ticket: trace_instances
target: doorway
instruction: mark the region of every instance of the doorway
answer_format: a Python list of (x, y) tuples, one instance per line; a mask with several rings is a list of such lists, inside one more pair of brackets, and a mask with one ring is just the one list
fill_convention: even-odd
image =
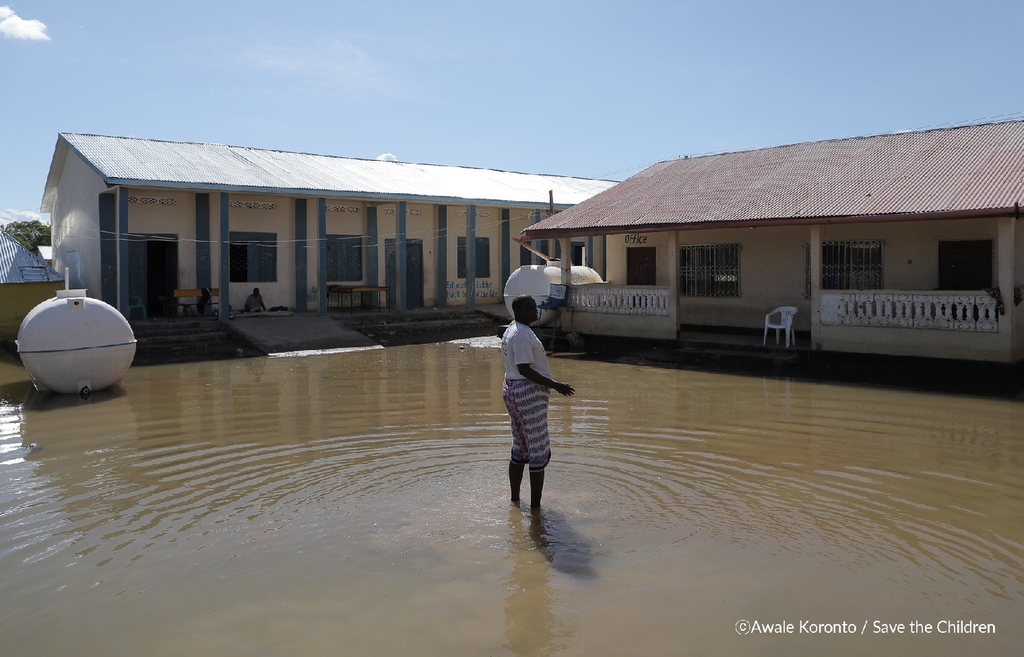
[[(424, 303), (423, 282), (424, 278), (423, 263), (423, 241), (418, 239), (406, 240), (406, 279), (403, 284), (407, 309), (422, 308)], [(398, 308), (396, 283), (398, 276), (396, 239), (385, 239), (386, 280), (385, 284), (389, 287), (389, 304), (391, 308)]]
[[(129, 295), (140, 298), (145, 309), (147, 317), (168, 316), (173, 312), (173, 291), (178, 287), (178, 248), (177, 235), (165, 234), (155, 235), (129, 235), (129, 261), (128, 265)], [(141, 312), (133, 310), (133, 314), (129, 319), (141, 319)]]
[(980, 290), (992, 287), (993, 248), (991, 240), (975, 240), (971, 241), (939, 241), (939, 290)]
[(656, 273), (656, 247), (633, 247), (627, 249), (627, 285), (656, 285), (657, 278)]

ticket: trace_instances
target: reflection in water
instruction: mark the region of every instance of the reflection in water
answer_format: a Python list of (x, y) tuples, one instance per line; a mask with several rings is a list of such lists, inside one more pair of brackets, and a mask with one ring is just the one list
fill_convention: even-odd
[(597, 570), (593, 567), (589, 540), (575, 532), (565, 514), (547, 509), (524, 513), (518, 508), (512, 508), (509, 513), (510, 538), (509, 543), (509, 556), (514, 566), (505, 581), (505, 644), (515, 655), (549, 655), (570, 645), (573, 634), (559, 623), (553, 611), (552, 569), (580, 580), (591, 580), (597, 577)]
[[(1012, 401), (565, 360), (578, 395), (551, 404), (552, 459), (545, 487), (546, 506), (538, 516), (507, 507), (508, 424), (500, 393), (502, 365), (494, 347), (440, 344), (302, 358), (254, 359), (130, 369), (121, 388), (91, 398), (34, 395), (16, 370), (0, 361), (0, 627), (5, 654), (149, 655), (304, 654), (363, 654), (892, 654), (1010, 654), (1023, 638), (1017, 622), (1024, 598), (1024, 513), (1023, 404)], [(993, 637), (749, 637), (734, 633), (737, 619), (921, 622), (964, 619), (997, 624)]]

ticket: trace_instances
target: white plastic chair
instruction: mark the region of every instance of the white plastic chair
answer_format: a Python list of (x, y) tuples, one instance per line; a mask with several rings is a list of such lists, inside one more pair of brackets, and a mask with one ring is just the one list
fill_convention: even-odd
[[(765, 316), (765, 323), (763, 345), (765, 345), (769, 329), (775, 329), (776, 344), (778, 345), (779, 341), (779, 331), (784, 329), (786, 337), (786, 348), (792, 345), (795, 346), (795, 337), (793, 336), (792, 323), (793, 316), (797, 313), (797, 308), (792, 306), (777, 307)], [(778, 321), (771, 321), (774, 315), (779, 315)]]

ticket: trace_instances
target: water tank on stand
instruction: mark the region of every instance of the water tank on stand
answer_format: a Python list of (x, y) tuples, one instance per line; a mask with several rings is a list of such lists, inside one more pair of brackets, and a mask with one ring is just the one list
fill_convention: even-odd
[[(544, 265), (525, 265), (512, 272), (505, 286), (504, 299), (506, 307), (510, 315), (514, 316), (511, 305), (512, 299), (522, 294), (530, 294), (539, 306), (548, 298), (551, 284), (561, 284), (561, 272), (560, 261), (552, 260)], [(570, 286), (603, 282), (600, 275), (590, 267), (573, 265), (570, 270)], [(555, 321), (556, 310), (542, 310), (537, 326), (549, 326)]]

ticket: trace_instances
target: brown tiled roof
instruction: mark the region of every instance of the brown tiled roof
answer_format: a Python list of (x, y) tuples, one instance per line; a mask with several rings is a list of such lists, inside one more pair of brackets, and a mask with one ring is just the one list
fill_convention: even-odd
[(748, 225), (896, 220), (1001, 214), (1011, 212), (1024, 195), (1024, 120), (952, 128), (823, 141), (667, 161), (655, 165), (609, 189), (524, 230), (526, 239)]

